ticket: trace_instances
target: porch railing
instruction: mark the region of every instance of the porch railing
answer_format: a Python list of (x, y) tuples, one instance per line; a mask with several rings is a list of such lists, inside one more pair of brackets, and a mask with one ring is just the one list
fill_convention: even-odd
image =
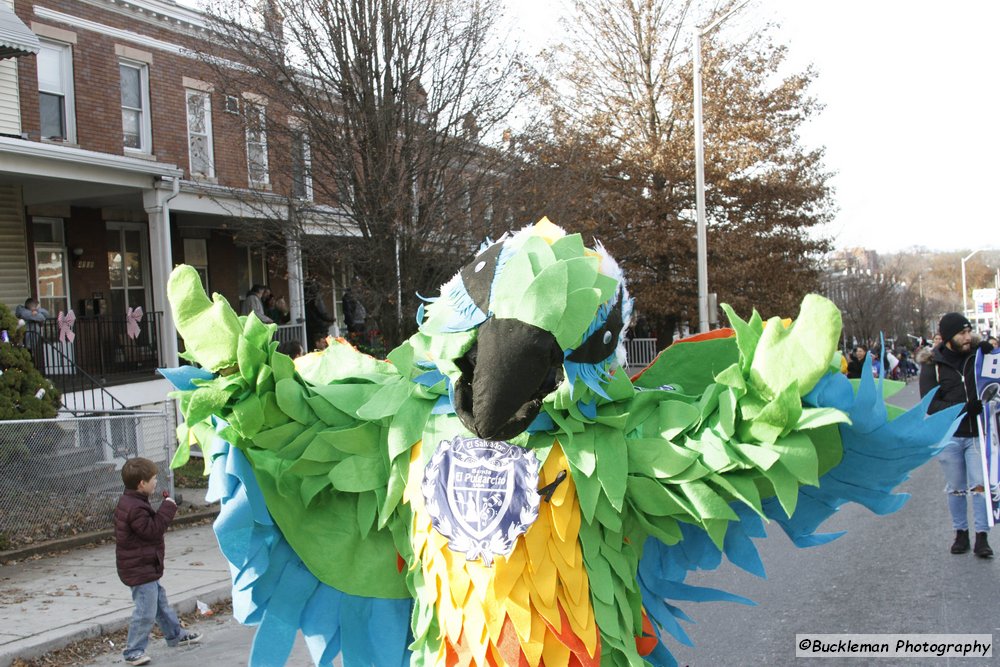
[(72, 352), (73, 348), (46, 339), (35, 329), (29, 329), (25, 334), (24, 345), (31, 351), (36, 364), (46, 376), (60, 392), (64, 410), (76, 415), (120, 411), (125, 410), (126, 406), (107, 390), (101, 382), (77, 366), (74, 360), (65, 353), (64, 348)]
[(651, 363), (655, 359), (657, 352), (657, 338), (633, 338), (625, 341), (627, 356), (627, 361), (629, 368), (641, 368), (646, 366)]
[(302, 345), (304, 350), (308, 351), (309, 345), (306, 339), (306, 327), (304, 322), (299, 323), (294, 323), (278, 325), (274, 338), (280, 343), (296, 340)]
[(53, 380), (59, 376), (76, 375), (78, 369), (103, 383), (119, 382), (136, 376), (153, 375), (156, 368), (162, 366), (159, 356), (160, 330), (163, 312), (147, 312), (139, 323), (139, 333), (134, 339), (128, 335), (127, 323), (125, 317), (77, 317), (73, 329), (74, 341), (60, 341), (59, 325), (56, 319), (47, 320), (36, 327), (41, 343), (32, 349), (36, 365), (45, 376)]

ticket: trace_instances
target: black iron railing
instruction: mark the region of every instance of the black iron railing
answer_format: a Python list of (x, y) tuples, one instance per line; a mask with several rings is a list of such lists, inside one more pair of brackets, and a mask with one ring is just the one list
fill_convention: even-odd
[(161, 312), (155, 311), (144, 315), (138, 325), (139, 331), (135, 338), (128, 336), (127, 319), (103, 316), (93, 317), (77, 317), (72, 329), (75, 338), (71, 342), (66, 338), (60, 339), (60, 325), (56, 319), (49, 319), (38, 325), (29, 325), (29, 333), (33, 326), (43, 342), (38, 348), (32, 350), (36, 365), (50, 380), (61, 375), (72, 375), (78, 369), (98, 380), (102, 384), (121, 382), (144, 376), (153, 376), (155, 369), (162, 365), (159, 355)]
[(64, 346), (47, 339), (39, 333), (38, 328), (30, 328), (25, 332), (24, 343), (25, 347), (30, 350), (35, 364), (60, 392), (64, 409), (78, 416), (85, 414), (113, 412), (125, 410), (126, 406), (106, 389), (101, 382), (77, 366), (74, 360), (64, 352)]

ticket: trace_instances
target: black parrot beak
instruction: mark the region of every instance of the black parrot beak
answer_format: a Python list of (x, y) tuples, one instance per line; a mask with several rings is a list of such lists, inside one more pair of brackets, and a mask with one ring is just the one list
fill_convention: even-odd
[(490, 318), (480, 326), (476, 343), (457, 363), (463, 374), (455, 386), (455, 410), (462, 423), (479, 437), (488, 440), (505, 440), (522, 433), (538, 415), (543, 400), (562, 380), (563, 352), (553, 335), (538, 327), (513, 319), (498, 319)]

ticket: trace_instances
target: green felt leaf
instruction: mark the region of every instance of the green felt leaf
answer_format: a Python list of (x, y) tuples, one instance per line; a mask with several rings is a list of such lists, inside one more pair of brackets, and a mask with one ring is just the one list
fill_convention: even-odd
[(537, 236), (531, 236), (526, 239), (519, 252), (527, 255), (530, 261), (532, 269), (534, 275), (537, 275), (556, 262), (555, 256), (547, 240)]
[(680, 491), (688, 498), (695, 510), (697, 518), (711, 518), (733, 520), (738, 520), (738, 517), (721, 496), (708, 485), (700, 481), (694, 481), (679, 484)]
[(269, 391), (273, 391), (274, 385), (273, 371), (270, 366), (265, 364), (260, 367), (257, 375), (255, 388), (258, 394), (261, 394)]
[(260, 395), (264, 422), (267, 427), (272, 428), (286, 423), (291, 421), (290, 417), (283, 412), (278, 406), (275, 393), (271, 391)]
[(724, 539), (729, 521), (721, 519), (706, 519), (703, 523), (705, 529), (715, 546), (721, 551), (724, 547)]
[(547, 331), (555, 331), (567, 306), (568, 276), (566, 264), (562, 262), (557, 262), (548, 266), (532, 280), (521, 299), (516, 316), (521, 321), (534, 325)]
[(600, 498), (595, 508), (595, 517), (598, 522), (608, 530), (616, 532), (620, 532), (622, 525), (622, 518), (621, 511), (613, 507), (605, 498)]
[(746, 385), (744, 376), (739, 364), (732, 364), (715, 376), (715, 381), (734, 390), (734, 395), (738, 397), (746, 393)]
[(365, 539), (371, 531), (374, 526), (378, 505), (375, 494), (371, 493), (361, 493), (358, 497), (358, 525), (361, 539)]
[(273, 353), (270, 358), (270, 363), (276, 383), (284, 379), (290, 379), (294, 377), (295, 373), (295, 369), (294, 362), (286, 355), (278, 353)]
[(585, 521), (589, 523), (594, 520), (596, 509), (601, 493), (601, 487), (600, 482), (596, 477), (586, 476), (570, 461), (571, 473), (577, 492), (581, 508), (581, 513)]
[(618, 282), (615, 278), (599, 273), (598, 272), (594, 285), (601, 293), (600, 303), (607, 302), (613, 298), (618, 287)]
[(185, 416), (189, 423), (197, 423), (214, 414), (219, 413), (229, 400), (231, 392), (220, 387), (220, 383), (214, 381), (191, 392), (188, 406), (188, 410)]
[(835, 408), (803, 408), (802, 413), (798, 421), (795, 425), (793, 430), (805, 430), (814, 429), (833, 424), (850, 423), (850, 419), (847, 414)]
[(348, 425), (356, 421), (355, 418), (343, 411), (336, 408), (328, 401), (322, 397), (314, 394), (309, 394), (307, 391), (306, 401), (310, 409), (316, 414), (317, 418), (327, 425), (340, 427)]
[(712, 471), (695, 459), (689, 466), (679, 473), (672, 476), (669, 480), (674, 483), (687, 482), (698, 480), (710, 474)]
[(359, 492), (372, 490), (385, 487), (388, 477), (387, 471), (381, 459), (356, 456), (352, 456), (337, 464), (330, 472), (329, 476), (336, 490), (344, 492)]
[(622, 545), (620, 535), (617, 544), (617, 548), (611, 543), (606, 540), (602, 542), (601, 549), (601, 555), (605, 558), (615, 576), (629, 588), (635, 590), (636, 586), (635, 573), (628, 558), (622, 553), (621, 548)]
[(591, 257), (584, 257), (585, 249), (582, 236), (578, 233), (567, 235), (553, 242), (550, 247), (554, 257), (558, 260), (570, 260), (578, 258), (583, 258), (593, 261), (595, 274), (597, 267), (597, 258)]
[(753, 463), (759, 470), (767, 470), (777, 462), (779, 458), (778, 453), (768, 448), (752, 444), (744, 443), (733, 443), (733, 447), (743, 456)]
[(634, 515), (645, 531), (666, 545), (670, 545), (677, 544), (682, 538), (680, 527), (675, 519), (670, 516), (655, 516), (642, 512), (638, 512)]
[(232, 406), (231, 421), (246, 438), (251, 438), (264, 427), (265, 416), (261, 399), (255, 394), (251, 394)]
[(170, 462), (170, 468), (178, 468), (186, 464), (190, 458), (190, 445), (186, 436), (185, 438), (179, 440), (177, 448)]
[(643, 391), (641, 392), (636, 392), (634, 397), (629, 404), (629, 411), (627, 414), (627, 420), (623, 430), (629, 434), (636, 431), (637, 427), (648, 419), (653, 412), (657, 410), (659, 405), (664, 399), (668, 392), (654, 391)]
[(841, 462), (843, 455), (843, 446), (838, 425), (836, 424), (810, 430), (806, 433), (813, 443), (817, 455), (818, 475), (823, 475)]
[(739, 439), (768, 443), (773, 442), (782, 435), (790, 431), (798, 421), (802, 413), (802, 406), (797, 385), (794, 381), (789, 385), (785, 386), (756, 416), (739, 424)]
[(630, 438), (626, 440), (629, 469), (634, 472), (651, 475), (663, 479), (670, 478), (686, 470), (697, 457), (699, 453), (678, 446), (668, 441), (656, 438)]
[(387, 359), (399, 372), (404, 377), (409, 378), (414, 367), (415, 354), (412, 346), (407, 340), (403, 343), (388, 353)]
[(186, 353), (206, 369), (216, 372), (237, 364), (237, 343), (243, 328), (236, 314), (222, 296), (216, 294), (210, 302), (204, 291), (200, 276), (192, 266), (180, 265), (173, 270), (167, 282), (167, 296), (171, 306), (174, 321), (178, 331), (185, 341)]
[(409, 451), (421, 438), (422, 431), (433, 406), (431, 401), (413, 399), (403, 403), (393, 417), (388, 430), (387, 452), (390, 462), (402, 454)]
[(360, 419), (377, 420), (394, 415), (399, 410), (401, 405), (411, 396), (414, 385), (410, 382), (401, 378), (394, 378), (393, 380), (385, 383), (363, 406), (358, 409), (357, 414)]
[(587, 429), (575, 434), (572, 440), (559, 439), (569, 462), (578, 470), (588, 477), (594, 473), (597, 460), (595, 450), (595, 434), (593, 429)]
[(795, 476), (784, 467), (780, 461), (764, 471), (765, 478), (770, 482), (781, 505), (789, 517), (794, 513), (797, 504), (799, 484)]
[(292, 441), (299, 435), (307, 430), (305, 426), (297, 422), (292, 421), (286, 424), (259, 432), (253, 439), (254, 445), (262, 449), (275, 451), (280, 449)]
[[(604, 388), (610, 399), (616, 402), (630, 400), (636, 393), (635, 389), (630, 380), (626, 372), (619, 367), (611, 376), (610, 380), (605, 384)], [(598, 399), (602, 401), (605, 399)]]
[(737, 399), (733, 391), (730, 389), (720, 393), (718, 406), (719, 410), (719, 427), (721, 431), (727, 439), (731, 439), (735, 432)]
[(709, 469), (715, 471), (725, 470), (731, 467), (733, 459), (725, 447), (724, 441), (708, 429), (703, 429), (696, 438), (688, 438), (685, 443), (686, 447), (701, 454), (700, 460)]
[(729, 494), (735, 499), (739, 500), (752, 509), (760, 516), (764, 516), (762, 509), (759, 491), (752, 477), (744, 474), (733, 474), (725, 475), (715, 474), (707, 478), (708, 483), (716, 485)]
[(700, 417), (701, 413), (697, 407), (680, 401), (668, 400), (660, 403), (658, 412), (660, 428), (660, 433), (665, 439), (672, 440), (696, 423)]
[(332, 485), (329, 479), (325, 474), (303, 478), (300, 488), (300, 497), (303, 505), (308, 508), (317, 495)]
[[(250, 387), (254, 386), (260, 374), (261, 368), (265, 365), (267, 360), (266, 343), (262, 346), (256, 341), (247, 337), (245, 328), (245, 334), (239, 338), (237, 346), (237, 356), (240, 374)], [(252, 321), (263, 326), (256, 318)]]
[(802, 483), (818, 487), (818, 459), (813, 443), (805, 433), (791, 433), (781, 438), (770, 446), (779, 453), (781, 464)]
[(630, 475), (627, 480), (627, 497), (633, 506), (641, 512), (653, 516), (670, 516), (688, 514), (688, 508), (684, 505), (660, 483), (650, 478), (638, 475)]
[(531, 260), (527, 253), (520, 251), (513, 254), (496, 280), (492, 291), (491, 306), (495, 316), (499, 318), (511, 318), (516, 317), (522, 296), (535, 275)]
[(409, 467), (403, 461), (400, 465), (392, 464), (386, 488), (386, 495), (379, 513), (380, 515), (379, 528), (384, 527), (391, 517), (393, 512), (397, 507), (403, 496), (407, 480)]
[(378, 425), (370, 422), (364, 422), (348, 428), (326, 428), (317, 433), (314, 441), (302, 456), (311, 460), (320, 461), (326, 461), (339, 460), (344, 454), (348, 454), (371, 458), (380, 458), (381, 454), (380, 440), (381, 430)]
[(292, 378), (285, 378), (277, 381), (275, 392), (277, 404), (282, 411), (294, 420), (302, 424), (307, 425), (314, 424), (317, 420), (315, 412), (311, 409), (307, 400), (305, 388), (296, 380)]
[(726, 317), (734, 331), (739, 352), (739, 366), (743, 373), (748, 372), (752, 364), (754, 355), (762, 330), (759, 314), (755, 310), (749, 322), (742, 320), (728, 304), (722, 304)]
[(816, 294), (809, 294), (803, 299), (798, 318), (786, 329), (778, 318), (772, 318), (762, 334), (756, 349), (749, 376), (752, 382), (767, 396), (765, 389), (773, 396), (795, 382), (802, 397), (807, 394), (826, 372), (830, 357), (836, 351), (841, 329), (841, 316), (839, 308), (832, 302)]
[(312, 391), (338, 409), (353, 417), (357, 416), (359, 410), (370, 401), (373, 396), (381, 390), (382, 386), (375, 384), (336, 384), (335, 385), (317, 386), (311, 387)]
[(553, 334), (561, 348), (565, 350), (579, 345), (594, 316), (601, 301), (601, 295), (599, 290), (592, 288), (574, 289), (566, 298), (564, 309), (559, 320), (552, 330)]
[(302, 457), (303, 455), (313, 443), (317, 435), (324, 429), (324, 425), (320, 422), (315, 422), (307, 427), (303, 432), (299, 434), (284, 446), (274, 452), (280, 458), (287, 460), (294, 461)]

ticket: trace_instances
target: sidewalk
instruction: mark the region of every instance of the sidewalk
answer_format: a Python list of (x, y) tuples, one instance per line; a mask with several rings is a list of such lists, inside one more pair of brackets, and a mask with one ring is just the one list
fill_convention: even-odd
[[(0, 667), (9, 667), (14, 658), (33, 658), (76, 641), (126, 627), (132, 612), (130, 589), (121, 583), (116, 572), (114, 543), (84, 547), (62, 554), (0, 567)], [(219, 549), (210, 524), (191, 527), (181, 526), (167, 533), (165, 573), (162, 582), (173, 606), (183, 613), (194, 610), (196, 600), (212, 603), (229, 597), (231, 584), (228, 566)]]

